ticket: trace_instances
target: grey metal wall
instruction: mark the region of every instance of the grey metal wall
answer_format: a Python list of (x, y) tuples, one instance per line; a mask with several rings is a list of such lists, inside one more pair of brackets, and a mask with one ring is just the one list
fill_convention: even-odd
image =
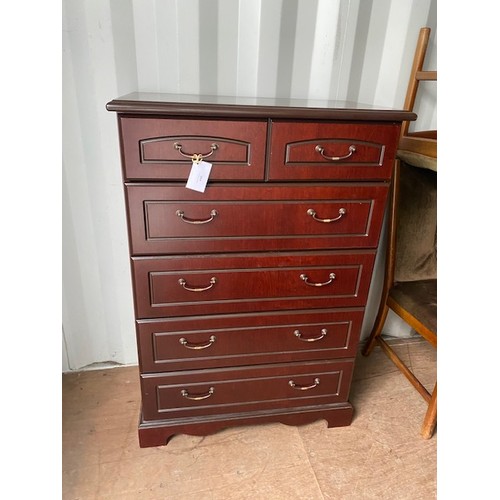
[[(63, 0), (63, 371), (103, 362), (136, 363), (136, 353), (123, 195), (121, 185), (116, 117), (105, 110), (105, 103), (114, 98), (135, 90), (203, 94), (350, 100), (393, 107), (402, 107), (415, 44), (420, 27), (429, 26), (433, 29), (429, 66), (436, 68), (436, 0)], [(436, 97), (431, 90), (419, 103), (421, 128), (436, 127), (435, 108), (429, 104)], [(373, 313), (373, 304), (369, 307), (363, 335), (367, 333)], [(380, 278), (380, 262), (375, 292)]]

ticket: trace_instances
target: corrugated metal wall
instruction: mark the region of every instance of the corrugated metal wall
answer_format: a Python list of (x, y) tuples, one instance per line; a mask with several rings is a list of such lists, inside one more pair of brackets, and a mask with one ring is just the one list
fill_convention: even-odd
[[(436, 68), (436, 0), (74, 0), (63, 0), (63, 371), (101, 362), (136, 363), (136, 352), (123, 194), (121, 184), (116, 117), (105, 110), (105, 103), (114, 98), (135, 90), (199, 94), (340, 99), (394, 107), (402, 107), (415, 44), (420, 27), (429, 26), (433, 29), (429, 66)], [(434, 99), (432, 91), (419, 102), (422, 129), (436, 125), (435, 109), (427, 103)], [(369, 308), (364, 337), (373, 313), (373, 305)]]

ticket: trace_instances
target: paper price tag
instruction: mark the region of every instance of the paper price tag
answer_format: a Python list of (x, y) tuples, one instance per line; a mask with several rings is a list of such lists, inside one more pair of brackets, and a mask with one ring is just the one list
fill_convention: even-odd
[(212, 164), (204, 161), (197, 162), (193, 161), (191, 170), (187, 181), (186, 188), (194, 190), (200, 192), (204, 192), (208, 181), (212, 166)]

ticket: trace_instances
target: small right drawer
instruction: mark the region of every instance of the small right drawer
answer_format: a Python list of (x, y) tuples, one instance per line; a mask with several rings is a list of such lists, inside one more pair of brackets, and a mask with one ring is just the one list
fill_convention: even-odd
[(395, 146), (400, 129), (399, 124), (379, 124), (298, 122), (276, 121), (272, 123), (271, 148), (271, 156), (269, 174), (269, 180), (352, 180), (356, 179), (371, 180), (390, 180), (395, 154)]

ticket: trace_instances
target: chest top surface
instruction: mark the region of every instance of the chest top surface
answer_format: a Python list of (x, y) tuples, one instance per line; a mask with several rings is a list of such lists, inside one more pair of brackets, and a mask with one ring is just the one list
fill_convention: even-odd
[(345, 101), (306, 99), (268, 98), (234, 96), (219, 96), (139, 92), (134, 92), (109, 101), (106, 106), (107, 110), (123, 114), (155, 115), (198, 116), (293, 119), (384, 121), (390, 122), (413, 121), (418, 117), (413, 112)]

